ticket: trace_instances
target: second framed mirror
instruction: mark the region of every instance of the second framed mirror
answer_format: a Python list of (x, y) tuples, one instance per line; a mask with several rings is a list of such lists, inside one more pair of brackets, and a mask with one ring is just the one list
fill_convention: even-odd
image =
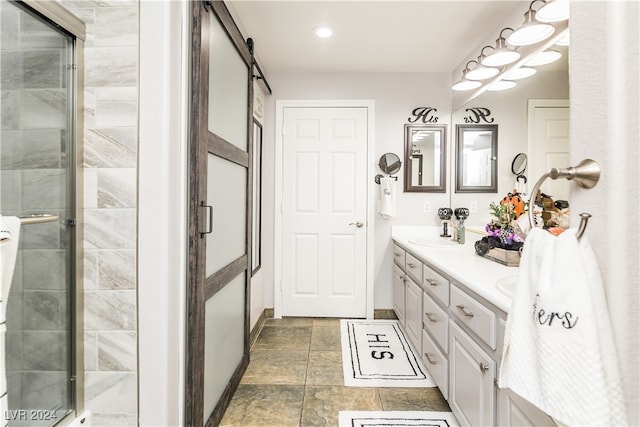
[(405, 192), (446, 192), (446, 138), (447, 132), (446, 125), (422, 125), (406, 124), (405, 129)]
[(497, 163), (498, 125), (475, 125), (456, 125), (457, 134), (456, 149), (456, 193), (497, 193)]

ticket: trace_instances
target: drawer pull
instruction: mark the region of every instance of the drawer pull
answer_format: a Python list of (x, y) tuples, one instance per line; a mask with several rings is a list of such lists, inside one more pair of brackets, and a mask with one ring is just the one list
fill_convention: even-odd
[(489, 366), (487, 364), (480, 362), (479, 366), (481, 371), (483, 373), (489, 370)]
[(413, 268), (412, 269), (416, 267), (415, 264), (411, 263), (407, 263), (407, 266), (408, 264), (409, 268)]
[(474, 317), (474, 314), (471, 312), (467, 311), (465, 306), (463, 305), (458, 305), (456, 306), (463, 315), (470, 318)]
[(425, 353), (425, 356), (430, 364), (437, 364), (437, 363), (433, 358), (433, 354), (429, 353)]
[(433, 279), (427, 279), (429, 278), (425, 279), (425, 280), (429, 285), (433, 286), (437, 286), (439, 284)]
[(426, 311), (425, 316), (427, 316), (430, 321), (435, 323), (436, 321), (437, 323), (437, 319), (434, 318), (432, 313), (427, 312)]

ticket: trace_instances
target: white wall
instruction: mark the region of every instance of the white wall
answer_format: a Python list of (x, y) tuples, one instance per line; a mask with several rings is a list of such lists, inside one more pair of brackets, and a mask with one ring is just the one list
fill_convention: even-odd
[(139, 389), (138, 426), (178, 426), (183, 424), (184, 394), (186, 299), (187, 227), (186, 223), (188, 166), (187, 154), (188, 86), (188, 54), (189, 15), (187, 2), (144, 2), (140, 5), (140, 80), (138, 198), (138, 258), (137, 262), (138, 282), (138, 385)]
[(595, 160), (602, 166), (602, 176), (597, 186), (590, 190), (581, 190), (572, 185), (573, 219), (580, 211), (593, 214), (585, 234), (594, 248), (606, 287), (606, 294), (612, 320), (627, 406), (628, 425), (640, 426), (640, 302), (639, 283), (640, 223), (638, 216), (640, 185), (639, 165), (640, 157), (640, 74), (639, 69), (640, 43), (639, 39), (640, 5), (637, 1), (623, 2), (572, 2), (571, 21), (570, 83), (571, 87), (571, 152), (572, 164), (589, 157)]
[[(402, 169), (398, 175), (398, 219), (384, 220), (377, 214), (375, 222), (374, 257), (375, 297), (374, 308), (392, 308), (391, 275), (392, 258), (390, 244), (391, 224), (434, 225), (439, 223), (436, 213), (438, 207), (449, 206), (449, 195), (444, 193), (403, 193), (404, 155), (404, 127), (414, 108), (422, 106), (436, 107), (440, 124), (449, 124), (451, 103), (449, 85), (450, 73), (268, 73), (268, 80), (274, 91), (273, 95), (267, 98), (264, 134), (264, 215), (264, 245), (273, 245), (274, 205), (274, 123), (276, 99), (375, 99), (375, 140), (374, 153), (376, 174), (380, 172), (377, 163), (380, 156), (387, 152), (394, 152), (403, 159)], [(265, 277), (265, 307), (273, 307), (273, 250), (263, 246), (263, 266)], [(427, 214), (423, 213), (423, 203), (426, 199), (431, 202), (432, 212)]]

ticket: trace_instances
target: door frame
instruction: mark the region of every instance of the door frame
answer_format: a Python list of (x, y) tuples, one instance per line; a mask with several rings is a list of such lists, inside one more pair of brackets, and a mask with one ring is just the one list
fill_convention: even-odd
[[(532, 176), (535, 172), (535, 121), (535, 112), (536, 108), (570, 108), (570, 99), (528, 99), (528, 125), (527, 167), (528, 173), (528, 185), (533, 186), (540, 177)], [(571, 134), (569, 138), (571, 139)]]
[(332, 100), (304, 99), (306, 100), (276, 100), (275, 147), (275, 164), (274, 243), (274, 318), (278, 319), (282, 318), (282, 287), (283, 215), (283, 193), (282, 189), (283, 179), (283, 124), (285, 108), (367, 108), (367, 165), (366, 172), (367, 188), (366, 203), (367, 207), (366, 224), (366, 319), (373, 319), (374, 311), (374, 274), (373, 257), (375, 200), (374, 193), (374, 159), (375, 137), (374, 133), (375, 107), (375, 100), (368, 99)]

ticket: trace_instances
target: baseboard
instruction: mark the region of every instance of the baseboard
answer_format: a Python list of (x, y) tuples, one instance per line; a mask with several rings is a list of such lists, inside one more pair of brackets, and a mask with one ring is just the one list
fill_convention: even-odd
[(374, 309), (374, 319), (389, 319), (396, 320), (398, 319), (393, 309)]
[(264, 309), (256, 323), (250, 333), (250, 349), (257, 339), (267, 319), (273, 318), (274, 310), (272, 309)]

